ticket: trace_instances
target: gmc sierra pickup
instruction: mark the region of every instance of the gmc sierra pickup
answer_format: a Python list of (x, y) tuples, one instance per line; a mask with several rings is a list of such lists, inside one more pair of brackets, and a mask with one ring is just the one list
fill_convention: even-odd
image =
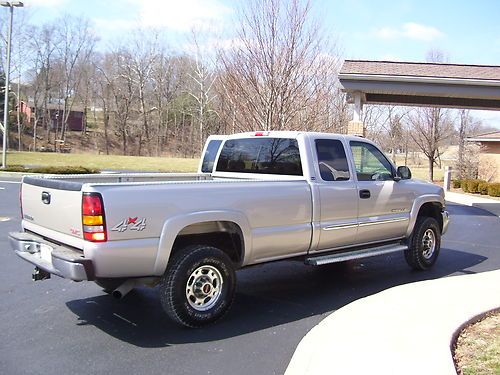
[(93, 280), (106, 291), (120, 298), (137, 285), (159, 286), (162, 307), (172, 319), (185, 326), (196, 327), (216, 321), (228, 311), (235, 293), (236, 270), (251, 265), (288, 258), (302, 259), (307, 265), (320, 265), (402, 251), (408, 263), (413, 269), (426, 270), (435, 263), (439, 253), (441, 236), (448, 227), (448, 214), (445, 210), (444, 193), (441, 187), (413, 179), (407, 166), (396, 168), (375, 144), (364, 138), (333, 134), (298, 132), (255, 132), (228, 136), (212, 137), (208, 140), (200, 166), (200, 174), (162, 174), (157, 173), (24, 177), (21, 187), (22, 232), (10, 233), (11, 244), (17, 255), (36, 266), (32, 278), (39, 280), (49, 278), (51, 274), (76, 281)]

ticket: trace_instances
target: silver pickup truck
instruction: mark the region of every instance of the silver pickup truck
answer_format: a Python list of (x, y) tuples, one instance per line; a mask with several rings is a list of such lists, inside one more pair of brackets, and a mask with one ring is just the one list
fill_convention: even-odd
[(34, 280), (48, 279), (51, 274), (76, 281), (92, 280), (114, 296), (121, 297), (137, 285), (159, 286), (162, 307), (172, 319), (185, 326), (196, 327), (216, 321), (228, 311), (235, 293), (236, 270), (260, 263), (289, 258), (302, 259), (305, 264), (314, 266), (402, 251), (408, 263), (413, 269), (426, 270), (434, 264), (439, 254), (441, 237), (448, 225), (443, 189), (436, 185), (412, 179), (408, 167), (396, 168), (375, 144), (363, 138), (333, 134), (298, 132), (256, 132), (210, 138), (206, 145), (199, 172), (194, 174), (116, 174), (24, 177), (21, 189), (22, 232), (10, 233), (11, 244), (18, 256), (35, 265)]

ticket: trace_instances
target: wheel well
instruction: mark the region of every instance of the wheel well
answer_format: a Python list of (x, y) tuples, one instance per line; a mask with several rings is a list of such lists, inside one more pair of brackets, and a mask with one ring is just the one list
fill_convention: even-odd
[(172, 255), (190, 245), (206, 245), (215, 247), (223, 251), (228, 255), (235, 265), (239, 266), (242, 264), (244, 256), (244, 241), (242, 232), (239, 226), (233, 222), (221, 221), (212, 221), (193, 224), (186, 227), (179, 232), (173, 244)]
[(442, 211), (442, 207), (440, 203), (433, 202), (429, 202), (424, 204), (423, 204), (420, 209), (418, 215), (418, 217), (432, 217), (436, 219), (438, 221), (440, 228), (441, 232), (443, 229), (443, 220), (441, 212)]

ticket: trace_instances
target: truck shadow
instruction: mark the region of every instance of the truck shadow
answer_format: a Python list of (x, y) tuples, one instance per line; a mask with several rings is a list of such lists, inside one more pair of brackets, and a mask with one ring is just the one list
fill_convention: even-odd
[(156, 348), (188, 343), (213, 341), (225, 339), (305, 319), (300, 329), (304, 331), (302, 335), (329, 314), (353, 301), (395, 286), (418, 281), (438, 278), (457, 273), (472, 273), (468, 269), (486, 260), (485, 256), (447, 248), (443, 248), (438, 262), (431, 271), (423, 272), (409, 271), (402, 254), (397, 254), (319, 267), (306, 266), (300, 262), (290, 261), (282, 261), (249, 268), (238, 272), (238, 291), (232, 308), (226, 317), (214, 325), (196, 330), (180, 327), (170, 321), (163, 311), (159, 302), (158, 289), (139, 288), (133, 291), (122, 300), (118, 301), (107, 295), (98, 295), (94, 297), (66, 302), (67, 306), (78, 318), (77, 325), (92, 325), (115, 338), (139, 347), (148, 348)]

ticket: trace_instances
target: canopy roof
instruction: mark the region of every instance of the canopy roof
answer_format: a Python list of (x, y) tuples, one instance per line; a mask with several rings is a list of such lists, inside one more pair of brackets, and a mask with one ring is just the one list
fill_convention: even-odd
[(430, 106), (438, 106), (443, 107), (500, 110), (500, 66), (486, 65), (468, 65), (433, 63), (346, 60), (343, 65), (339, 74), (339, 79), (346, 92), (352, 94), (360, 94), (362, 103), (369, 104), (384, 104)]

